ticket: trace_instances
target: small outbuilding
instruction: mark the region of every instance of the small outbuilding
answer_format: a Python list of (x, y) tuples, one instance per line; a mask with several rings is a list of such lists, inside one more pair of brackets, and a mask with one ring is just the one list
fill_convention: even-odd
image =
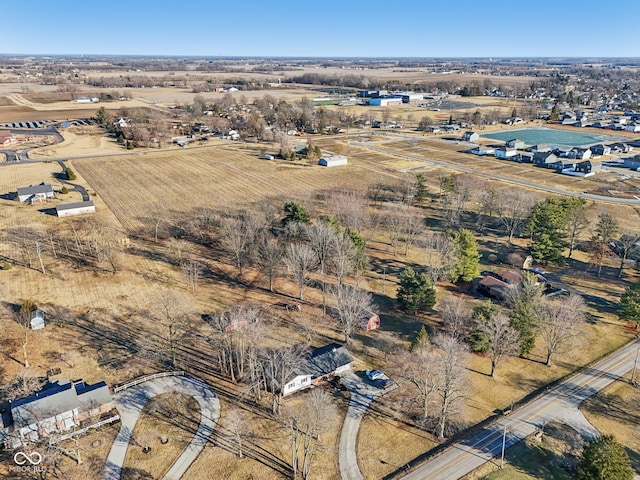
[(41, 310), (34, 310), (31, 314), (30, 326), (32, 330), (36, 330), (43, 329), (45, 325), (45, 312)]
[(335, 156), (325, 157), (319, 159), (318, 164), (322, 166), (328, 167), (339, 166), (348, 164), (347, 157), (340, 155)]
[(56, 205), (56, 213), (58, 217), (64, 217), (87, 214), (95, 213), (95, 204), (91, 201), (81, 201), (83, 202), (78, 202), (66, 204)]

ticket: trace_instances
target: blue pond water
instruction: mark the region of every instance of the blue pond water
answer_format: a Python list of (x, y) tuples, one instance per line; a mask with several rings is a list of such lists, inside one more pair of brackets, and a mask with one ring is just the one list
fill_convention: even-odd
[(540, 127), (530, 128), (503, 131), (492, 133), (482, 134), (481, 137), (495, 140), (504, 141), (512, 139), (518, 139), (523, 141), (527, 146), (531, 146), (539, 144), (545, 144), (551, 147), (579, 147), (601, 143), (614, 142), (623, 138), (613, 136), (553, 129)]

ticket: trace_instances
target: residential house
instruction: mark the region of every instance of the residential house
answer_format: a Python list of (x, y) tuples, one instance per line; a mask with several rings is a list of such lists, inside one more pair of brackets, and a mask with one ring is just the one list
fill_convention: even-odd
[(485, 146), (483, 145), (478, 145), (478, 146), (469, 150), (470, 153), (475, 155), (482, 156), (494, 154), (495, 150), (494, 148)]
[(519, 153), (509, 158), (512, 161), (519, 163), (532, 163), (532, 156)]
[(549, 168), (548, 165), (553, 163), (558, 160), (558, 156), (552, 152), (542, 152), (534, 154), (533, 159), (533, 164), (542, 167)]
[(585, 148), (573, 147), (567, 156), (568, 158), (580, 160), (586, 160), (590, 158), (591, 158), (592, 152), (589, 148)]
[(505, 146), (510, 148), (517, 149), (521, 149), (525, 147), (525, 145), (524, 141), (517, 139), (512, 139), (505, 142)]
[(112, 123), (116, 127), (122, 128), (126, 128), (129, 127), (129, 120), (122, 117)]
[(450, 125), (446, 125), (442, 126), (442, 130), (446, 131), (444, 132), (449, 132), (456, 131), (460, 129), (460, 126), (456, 124), (452, 124)]
[(503, 159), (507, 159), (516, 155), (517, 154), (517, 150), (513, 148), (511, 148), (504, 146), (506, 147), (500, 147), (495, 150), (494, 156), (497, 158)]
[(633, 150), (632, 146), (626, 143), (614, 143), (610, 145), (611, 149), (611, 153), (628, 153)]
[(575, 172), (584, 174), (584, 176), (589, 176), (596, 173), (601, 171), (603, 163), (589, 160), (576, 163), (574, 168)]
[(548, 145), (544, 144), (538, 144), (540, 145), (535, 145), (530, 148), (530, 151), (535, 154), (536, 153), (550, 152), (552, 150), (551, 149)]
[(479, 140), (479, 134), (475, 132), (470, 131), (466, 131), (462, 136), (462, 141), (472, 142), (475, 141)]
[(573, 169), (575, 164), (575, 160), (563, 159), (558, 159), (557, 161), (550, 163), (546, 163), (545, 167), (561, 172), (564, 170)]
[(20, 202), (34, 204), (41, 203), (54, 198), (54, 192), (51, 184), (42, 182), (41, 184), (33, 186), (23, 187), (17, 189), (17, 197)]
[(640, 155), (636, 155), (636, 156), (628, 158), (623, 159), (623, 167), (633, 169), (631, 170), (636, 170), (640, 168)]
[(593, 156), (599, 156), (610, 155), (611, 151), (611, 147), (602, 144), (598, 144), (591, 147), (590, 146), (591, 153), (592, 151)]
[(85, 421), (95, 419), (116, 407), (108, 387), (104, 381), (92, 385), (86, 384), (82, 381), (59, 380), (48, 384), (40, 391), (30, 396), (14, 400), (10, 405), (14, 435), (8, 438), (9, 448), (16, 448), (27, 442), (36, 442), (42, 437), (71, 430)]
[(638, 123), (632, 122), (625, 127), (625, 130), (631, 132), (635, 133), (640, 132), (640, 123)]
[(16, 139), (14, 135), (8, 130), (0, 130), (0, 146), (7, 146), (11, 144), (16, 141)]
[(345, 346), (333, 343), (310, 351), (297, 369), (291, 374), (282, 390), (284, 396), (289, 395), (295, 392), (321, 383), (329, 378), (351, 369), (354, 359)]

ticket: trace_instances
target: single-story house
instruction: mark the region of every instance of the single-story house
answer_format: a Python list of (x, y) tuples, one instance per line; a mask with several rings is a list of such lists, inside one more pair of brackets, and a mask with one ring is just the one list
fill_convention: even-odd
[(640, 123), (638, 123), (632, 122), (625, 127), (625, 130), (631, 132), (635, 133), (640, 132)]
[(468, 131), (462, 134), (462, 141), (464, 141), (471, 142), (476, 141), (480, 138), (478, 133), (470, 131)]
[(348, 161), (346, 157), (341, 155), (335, 155), (337, 156), (324, 157), (320, 158), (318, 164), (322, 166), (329, 167), (347, 165)]
[(524, 141), (517, 139), (512, 139), (505, 142), (505, 146), (511, 148), (517, 149), (521, 149), (525, 147), (525, 145)]
[(497, 158), (506, 159), (514, 156), (517, 154), (517, 150), (515, 148), (511, 148), (504, 146), (506, 147), (500, 147), (495, 150), (494, 155)]
[(45, 325), (45, 312), (41, 310), (36, 310), (31, 313), (30, 326), (32, 330), (36, 330), (43, 329)]
[(17, 188), (17, 194), (18, 200), (23, 203), (27, 202), (32, 204), (41, 203), (49, 199), (53, 199), (54, 197), (53, 185), (43, 182), (39, 185)]
[(538, 166), (545, 167), (557, 161), (558, 160), (558, 156), (551, 152), (542, 152), (534, 154), (533, 159), (533, 164)]
[(115, 404), (110, 392), (109, 388), (105, 382), (101, 382), (91, 385), (85, 384), (82, 380), (70, 382), (69, 380), (60, 380), (48, 384), (40, 391), (30, 396), (15, 400), (10, 405), (14, 436), (8, 438), (9, 448), (16, 448), (27, 442), (34, 442), (47, 435), (68, 431), (82, 422), (97, 417), (115, 408)]
[(477, 146), (468, 151), (472, 154), (482, 156), (494, 154), (495, 150), (494, 148), (482, 145)]
[(451, 124), (449, 125), (443, 125), (442, 128), (445, 132), (449, 132), (456, 131), (460, 129), (460, 125), (456, 124)]
[(591, 147), (590, 148), (591, 151), (594, 156), (600, 156), (609, 155), (611, 152), (611, 147), (602, 144), (598, 144)]
[(334, 343), (314, 349), (309, 352), (299, 367), (290, 376), (282, 390), (284, 396), (289, 395), (295, 392), (321, 383), (329, 378), (351, 369), (354, 359), (344, 345)]
[(56, 213), (58, 217), (65, 217), (86, 214), (95, 213), (95, 204), (91, 201), (81, 201), (83, 202), (78, 202), (66, 204), (61, 204), (56, 206)]
[(585, 174), (585, 176), (591, 175), (601, 171), (603, 163), (589, 160), (580, 162), (576, 163), (574, 168), (575, 172)]
[(427, 130), (428, 132), (433, 133), (437, 133), (441, 132), (441, 128), (439, 127), (428, 127)]

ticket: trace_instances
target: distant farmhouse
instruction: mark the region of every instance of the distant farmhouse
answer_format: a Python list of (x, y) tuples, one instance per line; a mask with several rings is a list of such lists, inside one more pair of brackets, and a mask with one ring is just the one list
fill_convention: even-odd
[(91, 201), (84, 201), (80, 202), (57, 205), (56, 208), (56, 213), (58, 217), (64, 217), (87, 214), (95, 213), (95, 204)]
[(82, 380), (71, 382), (67, 380), (60, 380), (55, 382), (47, 384), (44, 389), (30, 396), (15, 400), (10, 405), (10, 419), (0, 430), (0, 435), (3, 439), (6, 448), (17, 448), (28, 442), (35, 442), (42, 438), (53, 434), (67, 432), (89, 420), (94, 420), (115, 408), (115, 404), (108, 387), (104, 381), (91, 385), (85, 384)]
[(19, 188), (17, 190), (17, 197), (20, 202), (34, 204), (41, 203), (54, 198), (54, 193), (52, 185), (44, 182), (38, 185)]
[(10, 145), (15, 142), (16, 142), (16, 139), (14, 135), (8, 130), (0, 130), (0, 146), (6, 146)]

